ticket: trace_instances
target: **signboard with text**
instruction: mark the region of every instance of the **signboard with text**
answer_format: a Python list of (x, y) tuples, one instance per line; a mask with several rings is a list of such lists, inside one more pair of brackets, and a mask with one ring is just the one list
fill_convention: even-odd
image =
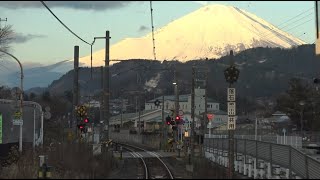
[(228, 102), (228, 115), (231, 116), (235, 116), (236, 114), (236, 103), (234, 102)]
[(236, 126), (236, 117), (234, 116), (229, 116), (228, 119), (228, 130), (234, 130)]
[(236, 128), (236, 97), (236, 92), (235, 88), (228, 88), (227, 92), (228, 108), (228, 118), (227, 129), (230, 130), (235, 130)]
[(21, 119), (13, 119), (13, 125), (23, 125), (23, 120)]
[(228, 88), (228, 90), (227, 97), (228, 95), (227, 100), (230, 101), (235, 101), (236, 97), (235, 90), (235, 88)]

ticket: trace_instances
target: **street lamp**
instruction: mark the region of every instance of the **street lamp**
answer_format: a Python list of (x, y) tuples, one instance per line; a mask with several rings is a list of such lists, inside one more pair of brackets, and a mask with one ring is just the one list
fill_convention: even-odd
[(303, 111), (305, 103), (304, 101), (300, 101), (299, 104), (301, 106), (301, 110), (300, 114), (301, 112), (300, 117), (300, 129), (302, 138), (303, 138), (303, 134), (302, 136), (303, 132)]
[[(21, 119), (22, 121), (23, 113), (23, 68), (21, 63), (16, 57), (9, 53), (2, 50), (0, 50), (0, 52), (1, 52), (10, 56), (15, 59), (18, 63), (20, 67), (21, 72), (20, 83), (21, 92), (20, 95), (20, 113)], [(22, 124), (20, 124), (20, 129), (19, 146), (19, 151), (22, 152)]]

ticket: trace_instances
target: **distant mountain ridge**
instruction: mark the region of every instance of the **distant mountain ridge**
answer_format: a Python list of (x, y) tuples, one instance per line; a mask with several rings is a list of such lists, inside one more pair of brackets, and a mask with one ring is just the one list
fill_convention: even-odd
[[(232, 6), (216, 5), (209, 5), (201, 8), (174, 21), (155, 31), (156, 51), (157, 60), (178, 60), (183, 62), (200, 59), (216, 59), (221, 57), (227, 55), (230, 50), (237, 52), (256, 47), (274, 47), (289, 48), (305, 44), (305, 42), (283, 31), (253, 14)], [(151, 33), (139, 38), (126, 38), (111, 46), (110, 51), (110, 59), (118, 59), (122, 60), (133, 59), (153, 59), (153, 50)], [(105, 50), (103, 49), (93, 53), (93, 66), (99, 66), (104, 65)], [(90, 55), (80, 58), (80, 61), (90, 67)]]
[[(155, 31), (156, 47), (156, 51), (157, 59), (161, 61), (165, 60), (185, 62), (194, 60), (209, 59), (219, 59), (228, 54), (230, 50), (234, 50), (235, 54), (240, 53), (245, 50), (258, 47), (271, 47), (292, 48), (306, 43), (281, 30), (264, 20), (253, 14), (232, 6), (216, 5), (209, 5), (201, 8), (174, 21)], [(140, 38), (128, 38), (118, 42), (110, 47), (110, 59), (128, 60), (133, 59), (153, 59), (152, 38), (150, 33)], [(52, 81), (57, 80), (64, 74), (73, 69), (73, 59), (71, 60), (65, 60), (51, 65), (25, 69), (25, 73), (24, 84), (26, 90), (35, 87), (47, 87)], [(6, 82), (9, 87), (17, 86), (19, 80), (15, 72), (0, 72), (0, 82)], [(93, 66), (104, 66), (105, 53), (104, 49), (93, 53)], [(90, 59), (90, 55), (80, 58), (80, 66), (90, 67), (91, 63)], [(115, 61), (110, 61), (111, 65)]]
[[(234, 58), (236, 66), (240, 69), (240, 75), (238, 80), (235, 84), (238, 96), (251, 97), (274, 97), (286, 90), (290, 78), (297, 77), (307, 81), (312, 82), (312, 78), (319, 75), (318, 67), (320, 67), (320, 62), (314, 54), (314, 45), (302, 45), (291, 49), (271, 48), (253, 48), (236, 54)], [(117, 98), (123, 95), (124, 92), (135, 91), (146, 91), (153, 93), (159, 91), (165, 94), (174, 94), (172, 85), (173, 79), (173, 68), (176, 67), (177, 71), (177, 77), (180, 85), (179, 87), (181, 95), (190, 93), (191, 87), (191, 68), (192, 66), (209, 68), (209, 94), (214, 95), (218, 92), (224, 92), (228, 85), (225, 80), (223, 72), (229, 65), (229, 57), (225, 56), (216, 60), (196, 60), (183, 63), (178, 61), (164, 61), (164, 62), (145, 60), (130, 60), (121, 62), (113, 65), (110, 69), (111, 80), (110, 85), (112, 98)], [(93, 94), (101, 91), (101, 74), (99, 68), (93, 68), (93, 80), (90, 79), (90, 68), (81, 68), (79, 72), (79, 76), (80, 92), (84, 95)], [(50, 93), (64, 93), (64, 91), (72, 91), (73, 83), (73, 71), (71, 71), (52, 83), (49, 87)]]

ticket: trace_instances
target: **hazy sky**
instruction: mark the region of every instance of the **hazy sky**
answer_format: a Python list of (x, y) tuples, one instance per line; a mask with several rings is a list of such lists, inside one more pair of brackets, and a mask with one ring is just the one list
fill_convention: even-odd
[[(90, 55), (90, 46), (82, 42), (61, 25), (41, 3), (40, 1), (0, 1), (0, 19), (8, 18), (8, 22), (1, 22), (1, 28), (6, 24), (13, 25), (13, 29), (18, 33), (18, 37), (12, 45), (12, 53), (22, 61), (27, 62), (34, 62), (44, 64), (49, 64), (60, 61), (73, 58), (73, 48), (76, 44), (80, 46), (80, 56)], [(111, 45), (125, 38), (143, 36), (151, 31), (150, 8), (149, 1), (95, 1), (45, 1), (48, 7), (72, 30), (84, 40), (91, 43), (94, 37), (105, 36), (105, 31), (109, 29), (111, 37)], [(315, 24), (314, 1), (248, 1), (153, 1), (154, 17), (154, 25), (156, 29), (161, 27), (172, 21), (200, 8), (202, 6), (208, 4), (221, 4), (234, 6), (252, 13), (275, 25), (280, 25), (280, 28), (309, 43), (315, 42)], [(104, 48), (105, 44), (104, 40), (97, 40), (94, 46), (94, 51)], [(300, 14), (304, 14), (290, 21), (290, 19)], [(281, 24), (286, 21), (288, 24)]]

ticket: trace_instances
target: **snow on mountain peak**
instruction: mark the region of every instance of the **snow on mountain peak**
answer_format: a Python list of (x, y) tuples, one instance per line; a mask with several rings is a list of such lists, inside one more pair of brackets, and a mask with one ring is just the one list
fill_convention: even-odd
[[(178, 60), (184, 62), (190, 60), (210, 58), (219, 58), (228, 54), (231, 49), (236, 52), (255, 47), (275, 47), (288, 48), (306, 43), (281, 30), (264, 20), (251, 13), (245, 11), (235, 7), (222, 5), (208, 5), (202, 7), (197, 10), (178, 19), (155, 31), (156, 53), (158, 60)], [(153, 59), (153, 49), (151, 33), (139, 38), (127, 38), (111, 46), (110, 51), (110, 59), (118, 59), (122, 60), (133, 59)], [(104, 65), (104, 49), (93, 53), (93, 66), (99, 66)], [(80, 58), (80, 62), (84, 63), (90, 67), (90, 55)]]

